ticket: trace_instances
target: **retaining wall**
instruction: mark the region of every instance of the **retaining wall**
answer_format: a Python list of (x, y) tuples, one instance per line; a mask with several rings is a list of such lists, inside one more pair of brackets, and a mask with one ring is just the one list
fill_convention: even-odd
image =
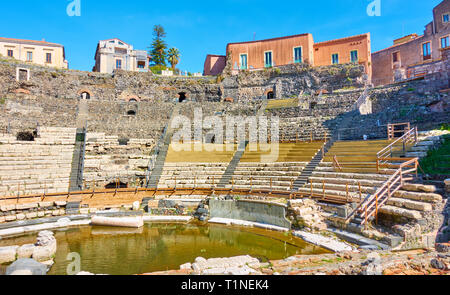
[(286, 218), (287, 206), (285, 205), (263, 202), (240, 200), (209, 200), (210, 212), (210, 217), (213, 218), (217, 217), (249, 221), (274, 225), (287, 228), (291, 228), (291, 223)]

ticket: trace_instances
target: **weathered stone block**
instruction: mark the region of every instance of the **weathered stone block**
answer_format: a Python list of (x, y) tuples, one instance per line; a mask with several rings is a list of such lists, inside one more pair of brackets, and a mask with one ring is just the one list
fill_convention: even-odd
[(12, 262), (16, 260), (16, 257), (18, 246), (11, 246), (7, 247), (0, 247), (0, 264), (4, 264)]
[(18, 259), (25, 258), (31, 258), (33, 254), (34, 250), (36, 246), (33, 244), (25, 244), (27, 245), (20, 246), (17, 250), (17, 255)]

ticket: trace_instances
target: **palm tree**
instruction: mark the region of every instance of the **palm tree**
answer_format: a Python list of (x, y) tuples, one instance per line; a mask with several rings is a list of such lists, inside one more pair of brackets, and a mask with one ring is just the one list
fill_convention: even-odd
[(167, 55), (169, 63), (171, 64), (172, 70), (175, 70), (176, 65), (179, 63), (180, 59), (180, 53), (178, 49), (176, 48), (170, 48), (168, 51)]

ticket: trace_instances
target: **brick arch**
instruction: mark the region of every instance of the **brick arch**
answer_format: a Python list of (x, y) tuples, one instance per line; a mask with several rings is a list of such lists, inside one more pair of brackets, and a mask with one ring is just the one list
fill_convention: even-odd
[(270, 92), (274, 92), (274, 89), (273, 88), (269, 88), (271, 89), (267, 89), (264, 93), (264, 96), (267, 96)]
[(92, 91), (88, 90), (90, 89), (82, 88), (84, 89), (81, 89), (77, 92), (78, 96), (81, 96), (82, 93), (88, 93), (91, 100), (93, 98), (93, 94)]
[(139, 102), (141, 101), (139, 97), (135, 95), (130, 95), (125, 98), (125, 99), (128, 103), (129, 102), (132, 100), (137, 100), (135, 101)]

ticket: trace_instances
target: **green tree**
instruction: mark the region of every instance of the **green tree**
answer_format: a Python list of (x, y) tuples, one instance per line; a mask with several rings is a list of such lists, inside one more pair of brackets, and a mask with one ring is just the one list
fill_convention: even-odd
[(155, 65), (166, 66), (166, 61), (167, 55), (166, 51), (167, 49), (167, 45), (164, 39), (166, 37), (166, 33), (164, 29), (161, 25), (155, 25), (153, 30), (153, 34), (154, 38), (150, 48), (149, 54), (151, 55), (152, 59), (152, 61)]
[(180, 59), (180, 53), (178, 49), (176, 48), (170, 48), (168, 51), (167, 56), (168, 60), (171, 65), (172, 70), (175, 70), (176, 65), (179, 63)]

